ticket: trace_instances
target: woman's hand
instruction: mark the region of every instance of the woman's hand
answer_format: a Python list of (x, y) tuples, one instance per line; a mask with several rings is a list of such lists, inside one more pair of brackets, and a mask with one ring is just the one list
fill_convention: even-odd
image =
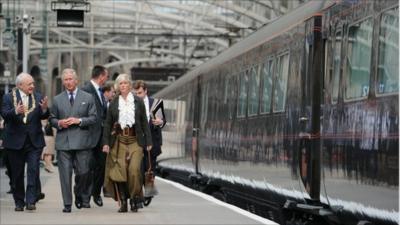
[(110, 150), (109, 147), (109, 145), (104, 145), (102, 150), (103, 152), (108, 154)]

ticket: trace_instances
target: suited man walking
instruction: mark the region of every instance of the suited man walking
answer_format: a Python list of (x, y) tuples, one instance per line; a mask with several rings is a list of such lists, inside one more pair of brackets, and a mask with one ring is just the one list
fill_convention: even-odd
[(103, 124), (106, 116), (107, 106), (107, 102), (103, 94), (102, 88), (105, 83), (109, 77), (108, 72), (106, 68), (100, 65), (95, 65), (92, 70), (92, 79), (81, 89), (91, 94), (95, 100), (96, 110), (97, 108), (96, 114), (99, 121), (90, 127), (92, 138), (92, 145), (95, 146), (92, 150), (92, 156), (90, 166), (92, 177), (90, 188), (94, 203), (99, 206), (103, 206), (103, 202), (101, 196), (101, 192), (103, 185), (104, 181), (105, 163), (107, 154), (102, 151), (102, 145), (101, 140), (103, 128)]
[[(13, 187), (13, 196), (15, 204), (15, 211), (23, 211), (25, 205), (27, 210), (36, 210), (35, 204), (37, 200), (38, 187), (40, 187), (39, 172), (39, 163), (42, 150), (45, 145), (44, 136), (42, 130), (41, 120), (48, 118), (49, 114), (47, 105), (48, 101), (47, 97), (43, 98), (40, 93), (34, 92), (34, 81), (31, 75), (24, 73), (20, 73), (16, 78), (15, 82), (17, 87), (12, 90), (12, 92), (4, 95), (2, 103), (1, 114), (5, 121), (4, 136), (3, 146), (6, 150), (8, 158), (10, 161), (11, 183)], [(27, 164), (27, 184), (25, 193), (24, 181), (25, 163)]]
[[(152, 138), (153, 147), (150, 153), (150, 157), (151, 169), (155, 175), (155, 167), (157, 158), (162, 152), (161, 148), (162, 144), (162, 133), (161, 129), (165, 126), (166, 122), (164, 110), (162, 106), (155, 114), (155, 118), (152, 114), (152, 109), (154, 109), (155, 99), (147, 96), (147, 87), (146, 83), (142, 80), (137, 80), (134, 85), (134, 89), (135, 95), (142, 99), (144, 102), (149, 125)], [(145, 152), (143, 160), (143, 168), (146, 172), (149, 167), (149, 160), (147, 152)], [(145, 205), (148, 205), (150, 203), (152, 196), (145, 196)]]
[(78, 79), (75, 70), (68, 68), (62, 72), (62, 81), (66, 90), (54, 97), (53, 104), (51, 108), (50, 121), (52, 126), (58, 129), (57, 131), (55, 147), (57, 151), (58, 163), (61, 187), (64, 206), (63, 213), (71, 213), (72, 197), (72, 174), (73, 168), (75, 173), (75, 185), (74, 189), (75, 199), (75, 204), (78, 209), (83, 208), (90, 208), (89, 199), (90, 201), (90, 191), (88, 188), (90, 181), (89, 161), (91, 156), (91, 150), (93, 147), (92, 135), (89, 128), (97, 122), (95, 101), (92, 96), (88, 93), (78, 89)]

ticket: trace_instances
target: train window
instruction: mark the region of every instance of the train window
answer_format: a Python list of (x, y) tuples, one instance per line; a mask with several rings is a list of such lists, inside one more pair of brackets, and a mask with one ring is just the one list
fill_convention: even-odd
[(397, 92), (399, 91), (399, 70), (398, 66), (399, 58), (399, 12), (397, 8), (386, 11), (382, 14), (380, 23), (379, 46), (378, 73), (378, 80), (377, 78), (378, 85), (377, 90), (379, 94), (383, 94)]
[(346, 73), (347, 77), (346, 84), (346, 99), (354, 99), (364, 97), (368, 95), (369, 89), (370, 72), (371, 56), (372, 45), (373, 23), (373, 18), (368, 19), (357, 23), (350, 26), (348, 32), (348, 44), (347, 49), (348, 51), (346, 59)]
[(239, 92), (238, 96), (239, 96), (238, 102), (237, 113), (238, 117), (244, 117), (246, 112), (247, 106), (246, 108), (247, 98), (247, 84), (248, 82), (247, 71), (244, 71), (239, 74), (239, 82), (240, 80), (239, 87)]
[(231, 120), (234, 116), (235, 102), (236, 93), (237, 91), (237, 87), (236, 83), (237, 76), (233, 76), (231, 77), (230, 77), (228, 85), (229, 87), (229, 96), (228, 101), (229, 117)]
[(202, 125), (204, 125), (207, 119), (208, 109), (208, 101), (209, 95), (208, 97), (209, 92), (209, 88), (210, 84), (209, 82), (205, 82), (204, 84), (203, 82), (204, 87), (201, 91), (201, 121)]
[(286, 99), (286, 95), (287, 81), (289, 69), (289, 54), (285, 54), (278, 57), (276, 76), (274, 86), (274, 92), (273, 111), (275, 112), (279, 112), (284, 111), (285, 107)]
[(265, 62), (261, 70), (262, 77), (263, 81), (263, 86), (261, 100), (261, 113), (270, 113), (271, 97), (272, 88), (273, 76), (274, 62), (274, 58), (272, 58)]
[(338, 98), (339, 88), (340, 75), (341, 67), (341, 58), (342, 38), (342, 32), (337, 32), (336, 35), (334, 43), (333, 56), (333, 75), (332, 79), (333, 83), (332, 90), (332, 103), (336, 103)]
[(259, 100), (259, 95), (260, 77), (258, 71), (258, 64), (257, 66), (253, 66), (250, 71), (249, 78), (249, 95), (248, 110), (248, 114), (251, 115), (256, 115), (258, 114)]

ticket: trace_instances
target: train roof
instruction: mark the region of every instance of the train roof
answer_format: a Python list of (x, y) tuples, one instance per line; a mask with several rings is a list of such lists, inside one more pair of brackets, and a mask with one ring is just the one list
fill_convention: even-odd
[(191, 70), (172, 84), (158, 92), (153, 96), (158, 97), (164, 96), (167, 93), (178, 88), (202, 74), (231, 59), (236, 57), (241, 54), (250, 50), (275, 37), (283, 32), (292, 28), (302, 22), (311, 17), (316, 13), (320, 12), (324, 9), (334, 4), (334, 1), (328, 0), (323, 1), (317, 0), (313, 0), (303, 4), (299, 7), (270, 23), (232, 46), (213, 58)]

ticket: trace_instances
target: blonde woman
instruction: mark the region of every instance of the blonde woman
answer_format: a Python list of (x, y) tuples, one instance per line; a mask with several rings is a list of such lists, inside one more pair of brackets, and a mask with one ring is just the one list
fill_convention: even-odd
[(117, 212), (127, 212), (127, 199), (130, 198), (131, 206), (131, 211), (137, 212), (143, 200), (142, 183), (141, 166), (143, 155), (143, 147), (150, 151), (152, 147), (152, 141), (144, 104), (142, 100), (132, 94), (132, 82), (130, 76), (126, 74), (121, 74), (116, 78), (115, 85), (115, 89), (117, 94), (110, 104), (108, 110), (103, 133), (103, 152), (107, 152), (104, 188), (107, 193), (116, 200), (120, 202), (120, 208)]

